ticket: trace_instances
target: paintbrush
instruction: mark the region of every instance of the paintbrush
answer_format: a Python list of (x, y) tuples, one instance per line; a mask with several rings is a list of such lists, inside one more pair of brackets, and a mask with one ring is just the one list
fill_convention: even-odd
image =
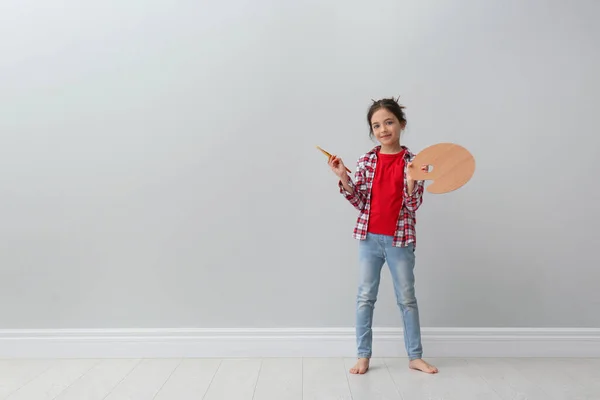
[[(321, 151), (324, 155), (328, 157), (328, 159), (332, 159), (330, 158), (333, 157), (331, 154), (320, 147), (318, 146), (316, 146), (317, 149)], [(345, 168), (347, 172), (351, 173), (351, 169), (350, 171), (347, 167)]]

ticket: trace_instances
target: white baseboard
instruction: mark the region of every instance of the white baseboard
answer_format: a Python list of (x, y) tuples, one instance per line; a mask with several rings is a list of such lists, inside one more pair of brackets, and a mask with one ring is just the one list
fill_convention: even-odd
[[(77, 330), (0, 330), (0, 358), (153, 358), (176, 357), (355, 357), (355, 337), (353, 328), (301, 328), (275, 329), (119, 329)], [(425, 357), (600, 357), (600, 328), (422, 328), (422, 339)], [(401, 329), (391, 328), (374, 328), (373, 357), (406, 357)]]

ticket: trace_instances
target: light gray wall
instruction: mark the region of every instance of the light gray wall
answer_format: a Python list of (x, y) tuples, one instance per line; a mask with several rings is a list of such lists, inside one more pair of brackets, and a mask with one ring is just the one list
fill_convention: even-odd
[[(593, 1), (440, 1), (293, 1), (264, 0), (216, 2), (180, 1), (65, 1), (62, 8), (41, 0), (1, 2), (0, 6), (0, 328), (248, 327), (348, 327), (354, 324), (357, 242), (350, 236), (357, 213), (337, 192), (336, 182), (316, 144), (337, 153), (353, 168), (357, 157), (375, 144), (368, 138), (365, 114), (371, 98), (400, 95), (410, 120), (404, 142), (414, 151), (444, 140), (465, 145), (477, 159), (477, 171), (466, 187), (445, 195), (426, 195), (418, 216), (417, 289), (423, 326), (600, 327), (598, 249), (598, 155), (600, 3)], [(385, 268), (375, 320), (377, 326), (400, 325), (388, 272)]]

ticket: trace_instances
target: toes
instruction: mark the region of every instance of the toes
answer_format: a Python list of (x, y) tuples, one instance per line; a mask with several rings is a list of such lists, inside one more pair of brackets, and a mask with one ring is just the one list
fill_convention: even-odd
[(364, 374), (368, 371), (369, 365), (368, 363), (361, 359), (361, 360), (356, 363), (349, 371), (353, 374)]
[(433, 374), (438, 372), (437, 368), (423, 361), (424, 362), (416, 362), (411, 364), (410, 367), (413, 369), (421, 371), (427, 373)]
[(350, 372), (353, 374), (364, 374), (366, 373), (368, 368), (363, 366), (359, 366), (357, 365), (350, 369)]
[(438, 372), (437, 368), (433, 367), (434, 366), (429, 366), (428, 368), (428, 372), (432, 373), (436, 373)]

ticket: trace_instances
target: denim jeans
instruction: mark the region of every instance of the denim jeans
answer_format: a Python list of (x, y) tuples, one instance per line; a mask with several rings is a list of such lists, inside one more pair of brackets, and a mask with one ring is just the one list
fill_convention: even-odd
[(366, 240), (359, 241), (359, 282), (356, 307), (356, 337), (358, 354), (358, 358), (370, 358), (372, 354), (372, 326), (374, 306), (377, 299), (382, 266), (386, 261), (390, 270), (397, 303), (401, 312), (404, 326), (404, 339), (406, 351), (410, 360), (421, 358), (422, 350), (419, 315), (414, 286), (415, 279), (414, 274), (415, 256), (413, 244), (406, 247), (392, 247), (392, 236), (372, 234), (368, 233)]

